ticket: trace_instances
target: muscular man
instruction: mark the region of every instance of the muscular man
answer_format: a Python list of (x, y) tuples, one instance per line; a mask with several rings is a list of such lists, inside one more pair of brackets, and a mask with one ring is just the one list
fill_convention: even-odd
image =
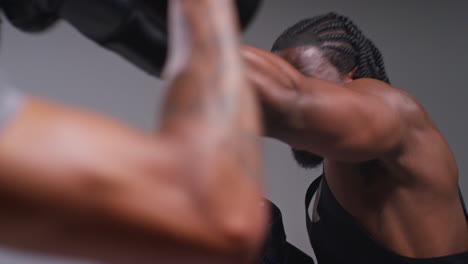
[(244, 69), (239, 50), (239, 34), (231, 0), (170, 0), (170, 59), (165, 74), (170, 83), (161, 129), (153, 135), (138, 131), (111, 119), (71, 107), (20, 94), (3, 86), (1, 91), (0, 178), (0, 243), (8, 246), (58, 254), (87, 257), (117, 263), (248, 263), (255, 257), (261, 244), (266, 222), (266, 210), (258, 206), (261, 200), (261, 166), (259, 146), (256, 138), (260, 132), (257, 114), (257, 105), (244, 74)]
[(458, 189), (458, 171), (455, 159), (449, 146), (426, 111), (411, 95), (390, 85), (380, 52), (347, 17), (331, 13), (301, 21), (284, 32), (277, 40), (272, 49), (275, 54), (249, 47), (244, 48), (244, 54), (249, 66), (248, 77), (254, 82), (263, 107), (267, 135), (283, 141), (292, 146), (296, 160), (305, 168), (314, 168), (323, 162), (324, 175), (310, 187), (307, 196), (307, 208), (314, 193), (318, 189), (315, 201), (313, 221), (308, 220), (309, 235), (319, 263), (458, 263), (468, 263), (468, 233), (467, 218)]

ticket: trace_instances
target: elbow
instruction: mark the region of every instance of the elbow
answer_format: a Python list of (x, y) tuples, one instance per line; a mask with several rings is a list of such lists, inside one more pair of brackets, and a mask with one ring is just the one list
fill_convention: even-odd
[[(240, 181), (228, 183), (224, 181), (224, 185), (213, 188), (204, 189), (201, 201), (203, 201), (201, 207), (206, 209), (203, 214), (207, 227), (211, 232), (212, 236), (216, 242), (214, 244), (221, 253), (229, 259), (236, 259), (236, 264), (243, 263), (251, 263), (256, 260), (263, 246), (268, 228), (269, 208), (262, 203), (264, 199), (261, 194), (260, 188), (252, 181)], [(241, 175), (235, 175), (241, 179)]]
[(184, 153), (192, 157), (190, 160), (191, 166), (187, 166), (192, 184), (187, 185), (191, 199), (195, 203), (196, 213), (203, 224), (203, 229), (209, 231), (205, 233), (212, 253), (218, 252), (229, 263), (254, 263), (262, 249), (268, 228), (269, 208), (263, 204), (262, 188), (259, 183), (261, 176), (261, 172), (258, 157), (251, 152), (248, 164), (240, 164), (238, 158), (233, 156), (231, 152), (225, 153), (224, 148), (205, 155), (190, 155), (191, 151), (186, 148)]
[(237, 215), (229, 215), (220, 224), (221, 229), (218, 234), (221, 239), (226, 244), (226, 255), (237, 264), (242, 263), (253, 263), (257, 262), (264, 244), (266, 236), (268, 214), (266, 206), (257, 205), (255, 211), (238, 212)]

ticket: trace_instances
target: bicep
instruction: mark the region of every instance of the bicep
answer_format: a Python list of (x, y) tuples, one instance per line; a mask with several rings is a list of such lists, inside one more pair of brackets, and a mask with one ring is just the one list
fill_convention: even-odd
[[(64, 213), (58, 221), (63, 221), (65, 212), (69, 212), (83, 219), (95, 220), (104, 218), (105, 222), (117, 221), (128, 227), (143, 230), (152, 236), (162, 236), (175, 245), (190, 245), (192, 252), (203, 251), (222, 254), (237, 248), (231, 235), (237, 233), (236, 228), (230, 230), (229, 226), (224, 226), (223, 220), (214, 209), (227, 207), (222, 212), (228, 211), (230, 204), (240, 200), (246, 200), (251, 204), (253, 199), (260, 198), (259, 192), (239, 175), (233, 175), (234, 184), (227, 186), (212, 184), (222, 184), (226, 173), (220, 166), (203, 157), (206, 155), (195, 146), (189, 146), (193, 139), (167, 135), (149, 135), (131, 128), (117, 121), (81, 110), (54, 104), (31, 98), (0, 135), (0, 195), (14, 196), (37, 209), (45, 207), (58, 209)], [(217, 191), (223, 189), (238, 192), (244, 191), (246, 199), (231, 197), (220, 197), (224, 192)], [(200, 189), (205, 193), (200, 193), (196, 186), (207, 186)], [(245, 210), (235, 210), (231, 207), (233, 213), (241, 211), (245, 214)], [(154, 243), (155, 251), (161, 246)], [(214, 199), (205, 200), (207, 196)], [(212, 192), (213, 197), (206, 194)]]
[(182, 209), (189, 205), (185, 203), (180, 181), (175, 177), (183, 175), (177, 172), (175, 148), (169, 147), (169, 142), (132, 129), (116, 121), (80, 110), (31, 98), (8, 125), (0, 136), (0, 164), (1, 174), (0, 178), (2, 193), (15, 196), (39, 207), (46, 206), (66, 209), (72, 211), (83, 211), (94, 217), (99, 209), (107, 210), (116, 217), (127, 218), (132, 221), (145, 221), (144, 217), (153, 218), (154, 226), (163, 225), (164, 221), (158, 221), (157, 214), (162, 220), (165, 213), (163, 201), (167, 199)]
[[(54, 184), (62, 184), (66, 187), (72, 188), (74, 180), (81, 179), (83, 175), (112, 174), (106, 171), (122, 171), (133, 170), (145, 163), (149, 164), (149, 158), (154, 156), (154, 140), (149, 136), (125, 126), (117, 121), (82, 110), (48, 102), (35, 98), (28, 98), (23, 106), (0, 134), (0, 164), (3, 174), (16, 174), (15, 179), (26, 178), (17, 183), (32, 187), (44, 185), (58, 187)], [(2, 180), (12, 181), (11, 178), (1, 177)], [(116, 177), (120, 174), (116, 173)]]
[(300, 120), (302, 124), (297, 132), (295, 146), (297, 148), (315, 153), (324, 157), (345, 162), (359, 162), (379, 158), (395, 149), (401, 141), (404, 130), (404, 123), (391, 99), (387, 100), (379, 95), (366, 92), (357, 91), (351, 88), (319, 80), (314, 80), (321, 84), (313, 83), (304, 89), (297, 103), (298, 111), (301, 116)]
[[(2, 172), (0, 178), (2, 191), (25, 197), (32, 196), (39, 202), (56, 205), (62, 202), (73, 209), (92, 209), (100, 203), (111, 204), (109, 203), (122, 204), (138, 199), (145, 205), (145, 199), (165, 199), (178, 201), (182, 195), (186, 168), (180, 167), (181, 145), (170, 137), (152, 135), (133, 129), (118, 121), (79, 109), (30, 98), (0, 135), (0, 168)], [(156, 204), (163, 202), (158, 200)]]

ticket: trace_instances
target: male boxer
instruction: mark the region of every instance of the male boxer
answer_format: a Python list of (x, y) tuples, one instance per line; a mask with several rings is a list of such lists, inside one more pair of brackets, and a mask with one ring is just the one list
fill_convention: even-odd
[(86, 257), (116, 263), (247, 263), (253, 260), (261, 246), (266, 222), (266, 209), (259, 206), (262, 196), (260, 151), (257, 139), (260, 129), (253, 92), (244, 74), (245, 69), (239, 53), (239, 34), (231, 0), (170, 0), (170, 55), (165, 74), (170, 83), (161, 129), (154, 135), (143, 133), (111, 119), (80, 109), (55, 103), (18, 92), (2, 85), (0, 95), (0, 197), (0, 241), (3, 245), (51, 253)]
[(423, 107), (409, 94), (390, 85), (380, 52), (347, 17), (332, 13), (301, 21), (284, 32), (273, 45), (272, 53), (249, 47), (244, 48), (244, 56), (249, 65), (248, 76), (253, 83), (261, 99), (267, 135), (283, 141), (292, 146), (296, 160), (305, 168), (314, 168), (323, 162), (324, 175), (311, 185), (307, 195), (307, 209), (314, 193), (318, 189), (315, 201), (313, 222), (307, 217), (309, 234), (318, 262), (327, 264), (350, 263), (394, 264), (399, 263), (432, 263), (457, 264), (468, 263), (468, 233), (467, 218), (458, 189), (458, 170), (454, 156), (447, 143)]

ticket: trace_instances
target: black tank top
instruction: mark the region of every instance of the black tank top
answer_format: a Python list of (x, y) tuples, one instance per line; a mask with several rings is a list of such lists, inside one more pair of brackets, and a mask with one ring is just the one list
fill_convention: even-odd
[[(463, 253), (443, 257), (419, 259), (406, 257), (398, 255), (385, 248), (374, 240), (338, 202), (330, 190), (325, 177), (321, 176), (312, 183), (307, 192), (306, 197), (306, 220), (309, 237), (319, 264), (340, 264), (347, 263), (372, 264), (468, 264), (468, 251)], [(319, 199), (316, 208), (314, 208), (314, 221), (312, 221), (309, 215), (309, 209), (313, 196), (320, 187), (319, 194), (316, 199)], [(466, 209), (464, 203), (463, 204), (466, 216)]]
[(271, 212), (271, 218), (269, 228), (269, 234), (268, 238), (265, 243), (263, 253), (260, 260), (256, 263), (263, 264), (315, 264), (312, 258), (293, 245), (288, 242), (286, 238), (286, 234), (284, 229), (281, 211), (279, 209), (276, 205), (268, 201), (266, 201), (270, 204)]

